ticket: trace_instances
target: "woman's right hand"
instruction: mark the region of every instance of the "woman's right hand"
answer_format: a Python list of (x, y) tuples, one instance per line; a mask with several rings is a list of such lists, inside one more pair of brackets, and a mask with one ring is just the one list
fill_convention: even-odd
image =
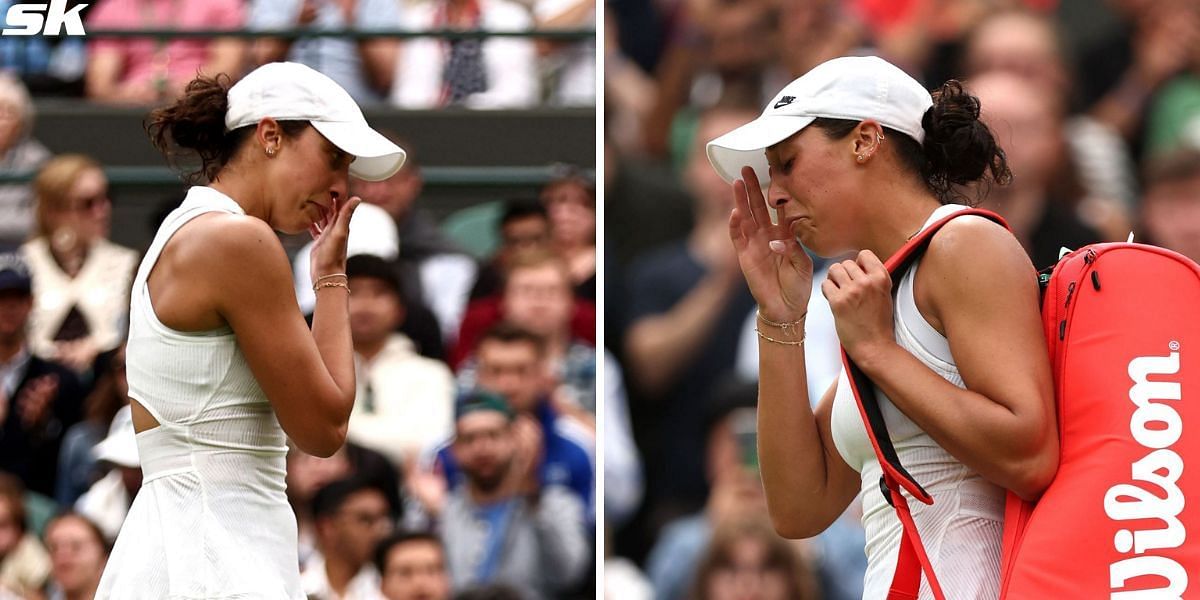
[(772, 223), (757, 177), (751, 167), (742, 167), (742, 179), (734, 182), (735, 207), (730, 215), (730, 234), (742, 272), (763, 316), (773, 321), (790, 322), (798, 320), (805, 315), (812, 289), (813, 264), (791, 231), (780, 225)]
[(311, 279), (316, 282), (319, 277), (344, 272), (345, 268), (350, 221), (353, 213), (362, 200), (356, 196), (344, 202), (334, 199), (331, 208), (321, 221), (310, 226), (310, 234), (315, 241), (311, 251), (310, 272)]

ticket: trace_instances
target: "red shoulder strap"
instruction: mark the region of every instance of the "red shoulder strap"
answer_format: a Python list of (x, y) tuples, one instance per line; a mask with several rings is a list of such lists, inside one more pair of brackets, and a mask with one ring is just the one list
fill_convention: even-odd
[[(841, 352), (851, 389), (882, 471), (881, 490), (887, 500), (896, 510), (904, 529), (896, 572), (887, 600), (913, 600), (917, 599), (922, 572), (924, 572), (936, 599), (945, 600), (922, 544), (901, 489), (925, 504), (933, 504), (933, 499), (900, 463), (878, 404), (875, 385), (842, 348)], [(966, 209), (951, 214), (927, 226), (885, 261), (885, 265), (892, 277), (893, 293), (898, 289), (900, 277), (924, 251), (933, 237), (946, 223), (956, 218), (969, 215), (982, 216), (1008, 228), (1003, 218), (993, 212), (977, 209)]]

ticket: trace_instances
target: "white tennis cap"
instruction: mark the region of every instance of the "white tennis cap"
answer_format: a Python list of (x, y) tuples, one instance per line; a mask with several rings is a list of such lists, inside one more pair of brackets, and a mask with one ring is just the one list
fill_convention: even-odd
[(379, 181), (389, 178), (401, 168), (406, 158), (404, 150), (370, 127), (357, 104), (343, 88), (327, 76), (299, 63), (278, 62), (266, 64), (249, 73), (229, 90), (225, 127), (228, 132), (246, 125), (255, 125), (267, 116), (278, 120), (306, 120), (329, 141), (354, 158), (350, 166), (350, 173), (355, 177), (369, 181)]
[(824, 62), (790, 83), (769, 102), (760, 117), (708, 143), (707, 154), (716, 171), (729, 183), (739, 178), (742, 166), (752, 166), (761, 183), (769, 180), (765, 149), (788, 138), (818, 118), (844, 119), (857, 121), (874, 119), (884, 126), (905, 133), (920, 143), (924, 141), (923, 116), (932, 105), (931, 95), (921, 84), (897, 67), (877, 57), (841, 57)]
[(110, 424), (108, 436), (93, 447), (94, 457), (98, 460), (129, 468), (136, 468), (140, 466), (140, 460), (135, 435), (130, 406), (126, 405), (118, 410)]

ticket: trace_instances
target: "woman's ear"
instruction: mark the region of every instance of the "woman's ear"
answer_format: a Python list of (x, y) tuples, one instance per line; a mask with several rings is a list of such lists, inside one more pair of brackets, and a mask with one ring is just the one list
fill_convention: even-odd
[(279, 150), (282, 144), (283, 137), (283, 132), (279, 123), (274, 118), (266, 117), (261, 120), (257, 126), (255, 139), (262, 151), (269, 156), (274, 156)]
[(882, 126), (874, 120), (863, 120), (852, 132), (851, 138), (856, 162), (864, 163), (871, 159), (879, 150), (885, 139)]

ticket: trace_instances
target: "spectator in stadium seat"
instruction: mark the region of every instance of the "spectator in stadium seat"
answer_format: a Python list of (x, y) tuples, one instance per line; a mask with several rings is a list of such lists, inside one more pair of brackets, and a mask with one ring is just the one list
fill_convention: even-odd
[(17, 478), (7, 473), (0, 472), (0, 598), (26, 598), (28, 594), (36, 594), (42, 589), (49, 577), (51, 570), (50, 558), (45, 549), (28, 526), (23, 500), (25, 488)]
[[(382, 102), (391, 86), (396, 67), (399, 44), (398, 40), (385, 38), (302, 37), (298, 39), (261, 38), (254, 43), (252, 54), (256, 64), (285, 60), (302, 63), (327, 75), (343, 87), (359, 104), (366, 105)], [(288, 29), (308, 29), (316, 31), (346, 29), (364, 31), (396, 29), (400, 27), (402, 2), (394, 0), (251, 0), (247, 29), (263, 32)]]
[[(31, 136), (34, 123), (34, 107), (28, 91), (22, 83), (10, 74), (0, 72), (0, 173), (11, 174), (34, 170), (51, 157), (50, 152), (38, 141)], [(0, 184), (0, 245), (17, 245), (27, 238), (33, 223), (33, 189), (28, 183)]]
[[(394, 38), (380, 37), (351, 38), (320, 36), (321, 37), (279, 38), (263, 37), (254, 43), (252, 53), (254, 62), (259, 65), (280, 60), (299, 62), (325, 74), (339, 84), (360, 104), (374, 104), (385, 101), (395, 73), (400, 44)], [(347, 29), (363, 31), (400, 29), (403, 1), (393, 0), (251, 0), (247, 29), (265, 32), (284, 29), (304, 29), (317, 31)]]
[[(381, 207), (363, 202), (352, 216), (350, 237), (347, 244), (347, 256), (364, 255), (376, 256), (395, 264), (399, 257), (400, 238), (398, 230), (390, 215)], [(434, 315), (402, 282), (401, 293), (406, 309), (401, 331), (410, 337), (422, 355), (444, 361), (445, 345), (441, 331)], [(297, 299), (303, 314), (311, 316), (316, 304), (316, 295), (312, 288), (311, 255), (315, 242), (308, 242), (296, 253), (293, 262), (293, 280)]]
[(734, 364), (742, 322), (756, 304), (739, 272), (733, 246), (729, 243), (728, 220), (734, 202), (728, 188), (712, 170), (704, 153), (704, 142), (753, 119), (758, 111), (744, 108), (715, 108), (702, 113), (682, 177), (693, 199), (694, 224), (687, 237), (644, 254), (629, 265), (625, 302), (631, 324), (626, 334), (624, 362), (626, 381), (632, 397), (643, 399), (630, 407), (654, 422), (639, 439), (646, 462), (646, 490), (654, 527), (700, 508), (708, 491), (702, 462), (694, 458), (704, 454), (703, 418), (695, 406), (707, 403), (714, 382)]
[(567, 263), (576, 296), (593, 301), (596, 299), (596, 207), (594, 186), (590, 180), (576, 169), (570, 168), (565, 174), (549, 182), (541, 190), (540, 199), (546, 207), (550, 219), (553, 247)]
[(46, 526), (45, 542), (51, 561), (51, 580), (49, 585), (47, 600), (93, 600), (109, 553), (108, 545), (97, 525), (78, 513), (67, 512), (54, 517)]
[[(404, 108), (420, 109), (453, 106), (481, 109), (500, 109), (528, 107), (537, 103), (540, 97), (534, 41), (517, 37), (491, 37), (455, 39), (415, 38), (405, 43), (390, 97), (392, 104)], [(533, 23), (528, 11), (522, 6), (508, 0), (434, 0), (413, 6), (405, 15), (403, 26), (409, 30), (448, 29), (457, 30), (520, 31), (530, 29)]]
[(404, 465), (421, 450), (449, 437), (453, 426), (454, 378), (446, 363), (418, 355), (408, 337), (396, 330), (404, 319), (406, 309), (401, 294), (399, 281), (390, 263), (373, 255), (357, 255), (348, 258), (346, 270), (350, 289), (350, 323), (358, 369), (356, 402), (350, 417), (348, 433), (349, 439), (382, 453), (397, 465)]
[(408, 151), (407, 158), (400, 171), (384, 181), (374, 182), (351, 178), (351, 194), (360, 196), (364, 202), (381, 207), (389, 214), (395, 223), (399, 237), (399, 265), (403, 288), (410, 298), (418, 299), (435, 315), (444, 341), (455, 339), (467, 302), (471, 282), (476, 278), (477, 262), (440, 229), (434, 216), (419, 204), (424, 185), (421, 167), (409, 145), (393, 134), (384, 132), (390, 139)]
[(96, 469), (97, 465), (93, 449), (107, 434), (110, 425), (119, 410), (129, 404), (128, 387), (125, 371), (125, 347), (123, 343), (117, 349), (99, 356), (94, 370), (95, 376), (92, 388), (83, 403), (83, 420), (69, 428), (64, 435), (59, 460), (58, 476), (55, 489), (55, 501), (62, 506), (72, 506), (75, 502), (97, 478)]
[(29, 489), (47, 496), (53, 496), (60, 448), (64, 431), (81, 419), (82, 390), (74, 373), (60, 364), (44, 360), (32, 354), (26, 338), (26, 333), (34, 303), (30, 271), (18, 253), (0, 254), (0, 468), (21, 478)]
[(310, 558), (301, 576), (302, 587), (309, 598), (315, 600), (375, 600), (380, 598), (380, 574), (372, 563), (373, 552), (379, 543), (390, 533), (392, 522), (386, 495), (372, 483), (364, 479), (352, 477), (330, 483), (318, 490), (313, 499), (313, 506), (318, 554)]
[(110, 242), (112, 203), (108, 193), (108, 182), (99, 163), (81, 154), (58, 155), (45, 164), (34, 181), (36, 236), (21, 247), (33, 275), (35, 304), (30, 325), (30, 347), (37, 356), (60, 361), (82, 374), (90, 369), (98, 353), (116, 348), (124, 339), (132, 281), (139, 257), (138, 252)]
[(511, 199), (506, 202), (505, 208), (498, 223), (500, 244), (488, 262), (481, 267), (471, 290), (470, 297), (472, 301), (499, 294), (503, 288), (505, 275), (515, 255), (537, 249), (548, 249), (550, 245), (550, 222), (546, 209), (538, 200), (526, 199)]
[(711, 488), (705, 507), (695, 513), (672, 521), (665, 526), (647, 560), (646, 571), (655, 588), (655, 596), (660, 600), (681, 600), (687, 598), (701, 558), (712, 536), (712, 531), (726, 521), (749, 514), (766, 512), (766, 500), (757, 472), (753, 428), (746, 432), (747, 421), (753, 425), (757, 398), (757, 385), (728, 382), (720, 385), (707, 409), (704, 462)]
[(95, 446), (95, 456), (97, 464), (108, 469), (107, 473), (92, 485), (75, 503), (74, 509), (99, 526), (109, 542), (115, 541), (142, 483), (141, 461), (138, 452), (130, 409), (127, 405), (119, 410), (113, 420), (107, 437)]
[(384, 540), (376, 550), (375, 564), (381, 575), (381, 591), (386, 600), (449, 600), (451, 583), (446, 568), (445, 550), (440, 539), (435, 534), (417, 531), (402, 531)]
[(568, 263), (552, 254), (532, 252), (516, 256), (509, 270), (502, 299), (502, 311), (506, 321), (530, 331), (544, 340), (546, 358), (552, 374), (559, 385), (555, 392), (558, 398), (573, 406), (580, 406), (595, 414), (595, 369), (596, 355), (593, 341), (577, 337), (572, 329), (573, 307), (576, 300), (572, 294), (571, 277)]
[[(550, 251), (533, 251), (515, 255), (509, 267), (503, 293), (497, 303), (491, 304), (486, 299), (473, 303), (460, 330), (460, 337), (452, 356), (452, 365), (457, 365), (461, 388), (472, 385), (473, 364), (471, 357), (481, 332), (503, 319), (544, 339), (548, 364), (559, 386), (557, 399), (582, 408), (588, 413), (595, 414), (595, 391), (594, 304), (586, 300), (577, 300), (573, 294), (570, 276), (566, 262)], [(580, 328), (591, 328), (591, 338), (580, 334)], [(592, 321), (582, 318), (590, 315)]]
[(1200, 147), (1190, 148), (1185, 147), (1152, 160), (1147, 168), (1146, 179), (1148, 186), (1140, 204), (1142, 229), (1149, 238), (1149, 242), (1174, 250), (1195, 261), (1200, 262)]
[[(537, 335), (508, 323), (501, 323), (487, 332), (479, 344), (476, 356), (477, 361), (473, 381), (460, 381), (460, 389), (482, 388), (501, 395), (516, 414), (529, 418), (527, 428), (535, 430), (542, 443), (538, 472), (542, 484), (563, 486), (572, 491), (591, 515), (594, 508), (594, 431), (565, 415), (552, 398), (552, 378), (548, 375), (546, 342)], [(450, 488), (461, 483), (464, 477), (451, 442), (438, 450), (436, 462)]]
[(981, 74), (967, 83), (970, 92), (978, 98), (982, 106), (981, 119), (995, 133), (996, 141), (1005, 152), (1013, 177), (1011, 185), (992, 186), (981, 207), (996, 211), (1005, 218), (1037, 269), (1044, 269), (1057, 263), (1060, 247), (1077, 248), (1090, 243), (1103, 241), (1101, 234), (1081, 222), (1070, 206), (1075, 199), (1052, 194), (1054, 180), (1067, 176), (1068, 171), (1063, 161), (1065, 154), (1062, 113), (1057, 100), (1044, 93), (1027, 80), (1007, 72), (994, 71)]
[(450, 576), (457, 591), (479, 584), (502, 583), (521, 589), (529, 599), (554, 598), (577, 583), (586, 571), (590, 555), (582, 504), (574, 493), (559, 485), (543, 483), (538, 462), (542, 437), (531, 417), (515, 414), (504, 399), (495, 394), (477, 390), (463, 395), (456, 407), (456, 436), (451, 449), (464, 474), (461, 484), (455, 486), (438, 513)]
[(315, 457), (293, 447), (288, 450), (287, 461), (286, 490), (289, 504), (296, 516), (298, 533), (298, 560), (303, 571), (310, 558), (316, 555), (316, 531), (312, 504), (316, 492), (332, 482), (353, 477), (367, 480), (384, 493), (391, 511), (396, 515), (401, 512), (400, 478), (395, 466), (384, 455), (348, 441), (342, 448), (327, 458)]
[[(1065, 159), (1061, 165), (1063, 173), (1050, 184), (1058, 191), (1051, 195), (1080, 194), (1075, 212), (1109, 239), (1123, 239), (1128, 233), (1136, 206), (1137, 186), (1135, 170), (1129, 147), (1118, 130), (1091, 115), (1077, 114), (1065, 117), (1061, 126)], [(982, 19), (965, 40), (962, 56), (963, 72), (967, 81), (989, 72), (1005, 72), (1024, 78), (1056, 105), (1055, 111), (1065, 115), (1074, 96), (1071, 75), (1067, 67), (1059, 26), (1051, 15), (1039, 14), (1027, 9), (1017, 8), (997, 11)]]
[(312, 507), (312, 500), (317, 491), (330, 483), (349, 477), (353, 472), (353, 468), (344, 449), (326, 458), (313, 456), (290, 446), (287, 459), (286, 491), (289, 503), (297, 519), (299, 563), (302, 571), (307, 565), (309, 560), (316, 552), (316, 538)]
[[(550, 103), (561, 106), (594, 106), (596, 102), (595, 67), (596, 44), (594, 37), (574, 42), (555, 42), (544, 40), (538, 40), (538, 51), (545, 69), (552, 73), (554, 82), (550, 95)], [(580, 29), (595, 28), (596, 0), (536, 0), (532, 5), (537, 27), (544, 30), (563, 29)]]
[(688, 597), (697, 600), (732, 600), (752, 597), (757, 600), (811, 600), (818, 597), (809, 569), (794, 543), (779, 537), (763, 513), (742, 515), (718, 528), (701, 561), (693, 589)]
[[(108, 103), (143, 105), (166, 103), (181, 95), (185, 86), (199, 74), (214, 76), (222, 72), (236, 79), (241, 73), (244, 43), (234, 36), (212, 39), (186, 37), (164, 40), (147, 37), (134, 38), (96, 38), (89, 44), (85, 85), (87, 98)], [(213, 0), (202, 2), (175, 0), (105, 0), (94, 7), (87, 18), (87, 29), (219, 29), (238, 30), (244, 25), (245, 12), (241, 0)]]

